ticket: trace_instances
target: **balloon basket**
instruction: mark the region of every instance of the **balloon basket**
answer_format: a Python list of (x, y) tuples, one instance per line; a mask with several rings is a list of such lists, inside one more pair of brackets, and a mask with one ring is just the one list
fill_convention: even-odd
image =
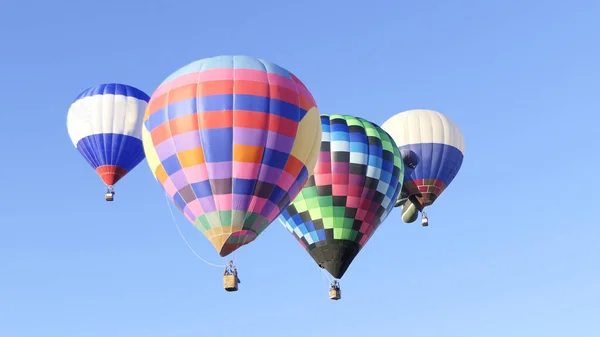
[(105, 200), (108, 201), (113, 201), (114, 199), (114, 192), (107, 192), (105, 195)]
[(229, 292), (237, 291), (238, 289), (238, 281), (236, 275), (232, 274), (228, 274), (230, 275), (224, 275), (224, 289)]
[(329, 294), (329, 298), (332, 300), (337, 300), (341, 299), (341, 290), (339, 289), (330, 289)]

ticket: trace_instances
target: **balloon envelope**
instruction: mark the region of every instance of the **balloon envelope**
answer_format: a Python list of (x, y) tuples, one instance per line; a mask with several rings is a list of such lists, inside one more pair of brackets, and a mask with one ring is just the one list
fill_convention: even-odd
[(418, 211), (415, 205), (409, 200), (408, 200), (402, 204), (402, 220), (407, 223), (411, 223), (417, 220), (418, 216)]
[(464, 138), (458, 126), (449, 118), (438, 112), (430, 110), (410, 110), (398, 114), (387, 120), (382, 126), (394, 139), (400, 150), (404, 154), (415, 153), (418, 162), (414, 168), (407, 166), (404, 178), (404, 187), (411, 196), (411, 200), (417, 202), (416, 207), (420, 210), (432, 204), (454, 179), (462, 164), (464, 155)]
[(74, 145), (80, 153), (95, 170), (107, 186), (112, 186), (140, 163), (144, 158), (144, 154), (141, 136), (142, 122), (149, 96), (140, 90), (125, 84), (110, 83), (94, 86), (83, 91), (75, 100), (70, 107), (67, 117), (67, 127), (69, 135)]
[(317, 106), (312, 96), (302, 82), (290, 72), (273, 63), (247, 56), (219, 56), (193, 62), (176, 71), (159, 86), (152, 96), (144, 121), (143, 138), (148, 163), (154, 175), (179, 210), (209, 239), (221, 256), (226, 256), (240, 247), (253, 241), (280, 213), (299, 192), (313, 170), (319, 151), (321, 128)]
[(320, 154), (313, 175), (299, 194), (281, 215), (284, 225), (310, 254), (319, 266), (326, 269), (334, 278), (341, 278), (353, 260), (388, 214), (393, 207), (402, 187), (404, 168), (398, 149), (392, 138), (378, 126), (364, 119), (343, 115), (321, 115), (323, 131)]

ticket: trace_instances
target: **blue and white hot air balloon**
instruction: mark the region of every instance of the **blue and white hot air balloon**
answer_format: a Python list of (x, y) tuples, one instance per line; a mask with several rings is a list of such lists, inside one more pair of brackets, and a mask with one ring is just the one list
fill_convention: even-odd
[[(423, 212), (424, 208), (433, 204), (440, 195), (454, 179), (462, 165), (465, 149), (464, 138), (458, 126), (450, 119), (437, 111), (420, 109), (402, 112), (395, 115), (382, 124), (382, 128), (392, 136), (398, 146), (405, 164), (404, 189), (398, 201), (397, 206), (403, 205), (402, 217), (405, 222), (412, 222), (416, 220), (419, 211)], [(426, 214), (423, 213), (423, 226), (428, 224)]]
[(114, 194), (113, 186), (122, 178), (139, 164), (145, 157), (141, 137), (142, 123), (149, 96), (141, 90), (125, 84), (109, 83), (91, 87), (79, 94), (70, 107), (67, 117), (67, 127), (69, 135), (74, 145), (80, 153), (95, 170), (107, 187), (106, 200), (112, 202)]

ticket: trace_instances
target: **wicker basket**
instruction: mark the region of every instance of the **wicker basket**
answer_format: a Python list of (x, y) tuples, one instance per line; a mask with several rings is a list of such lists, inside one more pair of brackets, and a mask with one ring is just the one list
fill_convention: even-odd
[(333, 288), (335, 289), (330, 289), (329, 294), (330, 299), (334, 300), (338, 300), (341, 299), (341, 290), (339, 289), (337, 289)]
[(236, 275), (230, 274), (228, 275), (224, 275), (224, 289), (227, 291), (237, 291), (238, 289), (238, 284)]

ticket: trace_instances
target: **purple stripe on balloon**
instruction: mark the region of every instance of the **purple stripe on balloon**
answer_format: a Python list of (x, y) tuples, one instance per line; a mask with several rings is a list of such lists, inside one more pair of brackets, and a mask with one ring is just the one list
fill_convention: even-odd
[(177, 152), (176, 151), (176, 150), (171, 139), (167, 139), (154, 147), (158, 156), (161, 162), (168, 158)]
[[(188, 216), (190, 219), (194, 219), (195, 220), (196, 218), (196, 217), (190, 209), (191, 208), (185, 207), (184, 210), (184, 214)], [(190, 221), (193, 222), (194, 222), (194, 221)]]
[(365, 177), (363, 176), (358, 175), (354, 174), (350, 174), (349, 177), (349, 186), (363, 186), (364, 184)]
[(349, 171), (350, 164), (345, 162), (335, 162), (331, 165), (332, 167), (332, 173), (348, 173)]
[(254, 146), (263, 146), (267, 136), (267, 130), (255, 129), (250, 128), (234, 127), (233, 136), (233, 140), (234, 144), (240, 144)]
[(224, 179), (232, 177), (232, 161), (226, 162), (206, 163), (209, 179)]
[(258, 180), (260, 181), (267, 182), (272, 184), (276, 184), (281, 174), (282, 169), (276, 168), (266, 165), (262, 164), (260, 168)]
[(183, 170), (179, 170), (173, 174), (169, 177), (173, 183), (175, 187), (179, 190), (187, 185), (189, 185), (188, 181)]
[(216, 206), (214, 202), (214, 200), (212, 196), (208, 196), (199, 199), (200, 203), (205, 214), (208, 213), (216, 211)]
[(269, 135), (266, 143), (266, 147), (272, 149), (285, 153), (290, 153), (292, 149), (294, 142), (294, 138), (293, 138), (273, 132), (269, 131), (268, 134)]
[(247, 195), (233, 194), (233, 200), (232, 205), (234, 210), (245, 211), (247, 211), (251, 200), (252, 199), (252, 195)]
[(260, 211), (260, 214), (264, 216), (264, 217), (268, 217), (269, 215), (273, 210), (273, 209), (277, 208), (277, 205), (271, 201), (270, 200), (266, 200), (266, 203)]
[(177, 152), (179, 152), (191, 149), (200, 147), (202, 143), (201, 142), (200, 133), (196, 130), (177, 135), (171, 138), (175, 145)]

